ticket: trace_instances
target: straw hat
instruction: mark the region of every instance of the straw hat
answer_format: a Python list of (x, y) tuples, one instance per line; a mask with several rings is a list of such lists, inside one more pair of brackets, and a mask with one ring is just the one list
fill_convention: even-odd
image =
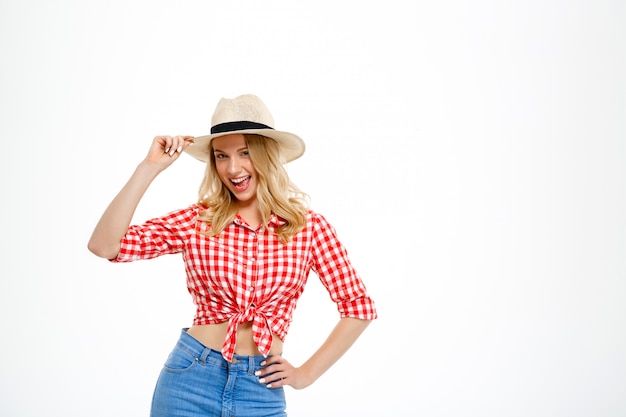
[(294, 134), (275, 130), (273, 118), (265, 104), (256, 96), (251, 94), (245, 94), (232, 99), (223, 98), (219, 101), (212, 117), (210, 134), (194, 138), (194, 143), (184, 150), (191, 155), (201, 161), (207, 162), (211, 156), (209, 152), (209, 145), (212, 139), (229, 134), (259, 134), (273, 139), (278, 142), (281, 152), (281, 157), (285, 163), (299, 158), (305, 151), (304, 141), (298, 136)]

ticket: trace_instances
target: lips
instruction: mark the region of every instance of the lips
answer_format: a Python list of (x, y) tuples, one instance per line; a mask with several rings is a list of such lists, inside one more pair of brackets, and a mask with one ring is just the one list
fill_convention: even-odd
[(250, 182), (251, 176), (245, 176), (243, 177), (236, 178), (230, 180), (235, 190), (240, 192), (245, 191), (248, 187)]

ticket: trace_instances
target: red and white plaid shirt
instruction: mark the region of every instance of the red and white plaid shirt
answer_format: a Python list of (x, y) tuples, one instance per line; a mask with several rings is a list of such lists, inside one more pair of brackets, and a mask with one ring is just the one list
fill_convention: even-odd
[(273, 333), (283, 341), (287, 333), (297, 301), (302, 293), (310, 271), (314, 271), (328, 291), (331, 298), (337, 305), (340, 316), (371, 320), (377, 317), (376, 308), (356, 270), (352, 267), (345, 249), (337, 238), (334, 228), (319, 214), (309, 211), (304, 229), (294, 235), (289, 243), (283, 244), (273, 231), (285, 221), (273, 214), (266, 230), (262, 227), (254, 230), (238, 216), (219, 236), (208, 237), (197, 232), (208, 230), (209, 226), (197, 217), (203, 206), (195, 204), (148, 221), (144, 224), (131, 226), (121, 242), (121, 250), (114, 262), (126, 262), (157, 257), (165, 254), (182, 253), (186, 269), (188, 289), (197, 308), (193, 325), (213, 324), (229, 321), (227, 336), (222, 348), (223, 357), (231, 362), (237, 342), (237, 328), (240, 323), (252, 321), (253, 338), (261, 353), (267, 357), (271, 349)]

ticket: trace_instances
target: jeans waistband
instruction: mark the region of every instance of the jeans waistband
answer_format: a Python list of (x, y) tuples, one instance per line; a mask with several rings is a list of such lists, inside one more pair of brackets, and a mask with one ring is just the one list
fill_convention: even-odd
[(215, 366), (219, 366), (233, 371), (242, 370), (252, 373), (261, 367), (260, 363), (266, 359), (263, 355), (247, 356), (234, 354), (232, 362), (226, 361), (220, 351), (207, 347), (188, 333), (187, 328), (183, 328), (177, 346), (195, 356), (201, 364), (209, 363)]

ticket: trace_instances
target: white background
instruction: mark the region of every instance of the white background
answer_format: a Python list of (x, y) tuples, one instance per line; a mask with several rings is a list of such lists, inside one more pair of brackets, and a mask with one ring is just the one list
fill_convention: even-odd
[[(297, 1), (4, 1), (0, 2), (1, 267), (0, 296), (0, 416), (147, 416), (157, 373), (183, 327), (190, 324), (193, 312), (179, 256), (115, 266), (90, 254), (85, 245), (102, 211), (128, 178), (157, 134), (205, 135), (217, 100), (245, 93), (258, 94), (272, 110), (278, 128), (300, 134), (307, 143), (307, 154), (288, 166), (293, 181), (312, 196), (313, 207), (333, 223), (377, 303), (380, 316), (344, 358), (312, 386), (303, 391), (287, 390), (289, 416), (626, 416), (626, 46), (626, 5), (618, 1)], [(312, 276), (285, 344), (285, 356), (297, 365), (312, 353), (335, 324), (338, 314), (316, 278)], [(136, 212), (136, 222), (194, 202), (204, 166), (186, 155), (155, 181)]]

